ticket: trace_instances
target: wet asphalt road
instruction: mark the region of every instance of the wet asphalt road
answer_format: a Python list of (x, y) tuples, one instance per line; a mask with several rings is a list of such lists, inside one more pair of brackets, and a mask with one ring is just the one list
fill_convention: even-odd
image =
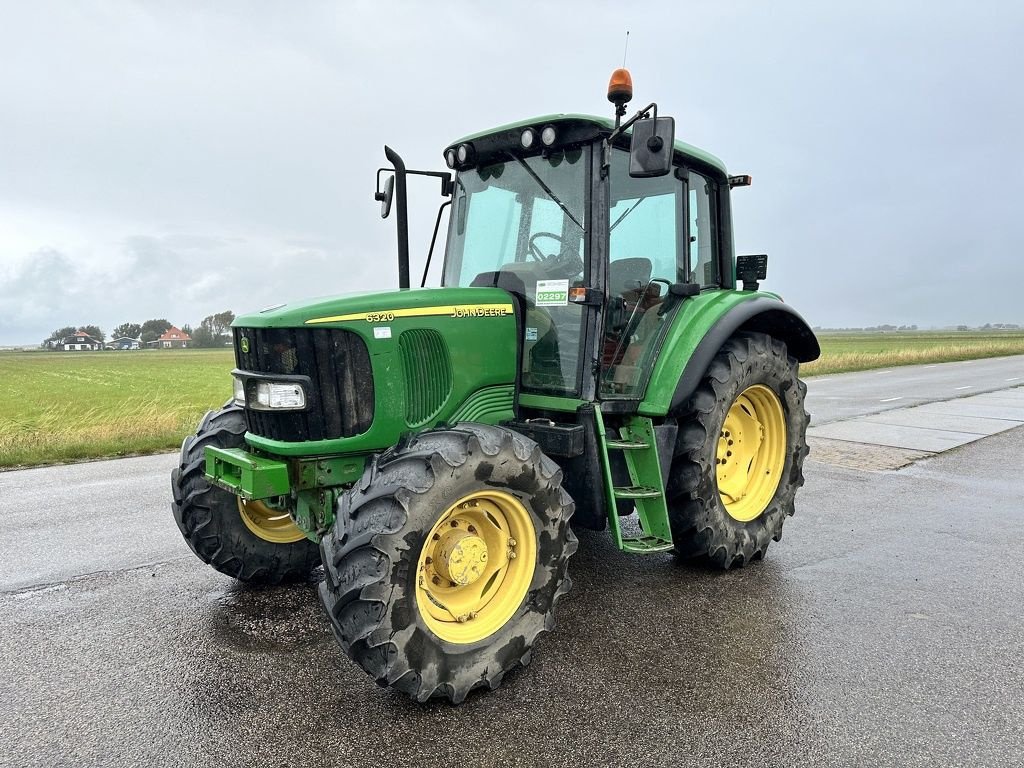
[(1024, 385), (1024, 355), (946, 363), (895, 367), (887, 369), (814, 377), (808, 380), (807, 408), (815, 425), (926, 403), (964, 397)]
[(175, 458), (163, 456), (0, 474), (0, 529), (8, 546), (0, 570), (0, 766), (369, 765), (698, 765), (1024, 765), (1024, 452), (1024, 429), (1014, 429), (893, 472), (866, 472), (810, 462), (796, 514), (763, 563), (725, 574), (677, 566), (669, 556), (634, 557), (616, 551), (605, 535), (584, 533), (570, 569), (575, 589), (560, 605), (557, 629), (540, 642), (531, 667), (509, 676), (504, 687), (456, 706), (419, 706), (378, 687), (338, 653), (311, 586), (250, 590), (199, 564), (181, 540), (168, 511), (166, 478)]

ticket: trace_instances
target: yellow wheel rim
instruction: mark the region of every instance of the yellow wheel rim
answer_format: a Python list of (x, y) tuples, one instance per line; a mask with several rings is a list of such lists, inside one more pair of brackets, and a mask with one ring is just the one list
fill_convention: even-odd
[(464, 496), (446, 509), (428, 533), (420, 554), (416, 579), (416, 602), (421, 616), (432, 632), (444, 641), (462, 644), (474, 643), (490, 636), (507, 623), (524, 602), (534, 575), (537, 554), (536, 533), (531, 516), (521, 501), (507, 492), (486, 490)]
[(271, 543), (282, 544), (294, 543), (305, 538), (305, 534), (295, 524), (287, 510), (276, 508), (262, 501), (246, 501), (238, 496), (238, 506), (241, 519), (250, 532), (262, 539)]
[(730, 407), (719, 437), (716, 460), (717, 485), (723, 503), (729, 515), (738, 521), (749, 522), (759, 517), (773, 498), (780, 482), (786, 455), (786, 424), (782, 403), (774, 391), (763, 385), (754, 385), (743, 391)]

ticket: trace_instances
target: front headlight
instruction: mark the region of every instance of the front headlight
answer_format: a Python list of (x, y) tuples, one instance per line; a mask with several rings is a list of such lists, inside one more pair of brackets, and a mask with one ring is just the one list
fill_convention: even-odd
[(238, 377), (233, 377), (233, 398), (234, 404), (244, 407), (246, 405), (245, 386), (244, 381)]
[(300, 410), (306, 407), (306, 399), (304, 390), (300, 384), (289, 382), (257, 381), (255, 389), (255, 400), (250, 404), (252, 408), (271, 410)]
[(302, 384), (297, 382), (265, 380), (250, 378), (247, 382), (244, 376), (235, 376), (233, 383), (233, 399), (236, 404), (256, 410), (301, 410), (306, 408), (307, 398)]

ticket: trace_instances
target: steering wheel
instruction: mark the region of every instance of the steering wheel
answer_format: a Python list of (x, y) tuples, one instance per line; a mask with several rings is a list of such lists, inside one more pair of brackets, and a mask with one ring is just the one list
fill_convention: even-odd
[(548, 238), (556, 241), (559, 245), (559, 251), (561, 250), (562, 238), (560, 235), (551, 232), (539, 231), (530, 236), (527, 247), (528, 255), (538, 262), (546, 262), (555, 257), (544, 254), (541, 250), (536, 241), (542, 238)]
[[(550, 232), (535, 232), (529, 239), (527, 250), (530, 257), (540, 264), (545, 275), (551, 277), (564, 277), (575, 276), (582, 272), (584, 264), (582, 260), (578, 255), (562, 250), (563, 239), (560, 235)], [(545, 255), (537, 244), (537, 239), (548, 238), (558, 242), (559, 250), (554, 255)]]

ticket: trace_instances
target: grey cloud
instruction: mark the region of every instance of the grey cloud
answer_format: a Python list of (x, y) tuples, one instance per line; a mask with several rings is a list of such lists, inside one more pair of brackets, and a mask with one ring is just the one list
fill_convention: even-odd
[[(8, 4), (0, 29), (0, 344), (30, 343), (65, 323), (96, 322), (106, 326), (156, 315), (191, 323), (227, 307), (239, 311), (312, 295), (395, 286), (394, 221), (380, 222), (371, 192), (386, 140), (414, 167), (440, 167), (440, 148), (461, 135), (530, 115), (564, 111), (610, 114), (603, 90), (610, 70), (621, 62), (622, 34), (631, 28), (630, 59), (638, 103), (654, 99), (677, 120), (677, 135), (722, 157), (734, 171), (753, 173), (754, 187), (736, 192), (735, 236), (740, 251), (770, 253), (768, 289), (779, 291), (816, 324), (1021, 322), (1024, 262), (1016, 257), (1024, 230), (1014, 183), (1024, 170), (1018, 127), (1024, 117), (1024, 91), (1018, 87), (1024, 7), (1006, 2), (809, 4), (746, 2), (684, 5), (652, 0), (641, 15), (623, 16), (620, 3), (565, 2), (553, 17), (548, 4), (527, 3), (518, 14), (487, 4), (345, 3), (252, 4), (154, 3)], [(434, 183), (412, 182), (414, 273), (419, 273), (439, 201)], [(25, 210), (37, 224), (20, 227)]]

